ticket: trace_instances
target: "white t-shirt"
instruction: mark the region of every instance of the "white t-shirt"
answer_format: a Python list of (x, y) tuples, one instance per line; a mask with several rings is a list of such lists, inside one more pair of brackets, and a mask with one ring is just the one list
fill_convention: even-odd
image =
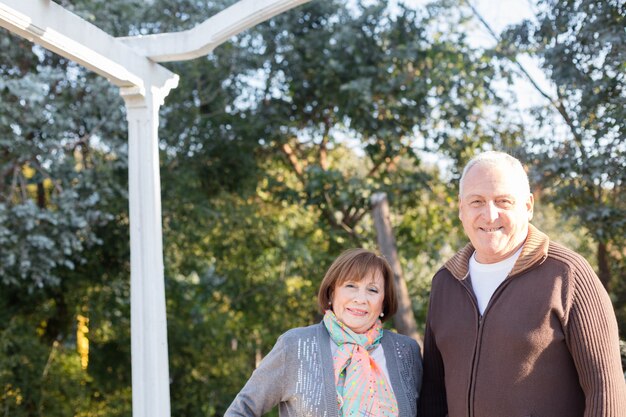
[(483, 264), (478, 262), (475, 258), (475, 253), (471, 256), (469, 264), (469, 272), (471, 279), (472, 286), (478, 302), (478, 307), (481, 315), (483, 314), (493, 294), (498, 287), (506, 278), (514, 266), (518, 258), (521, 253), (522, 247), (508, 258), (500, 262), (489, 264)]

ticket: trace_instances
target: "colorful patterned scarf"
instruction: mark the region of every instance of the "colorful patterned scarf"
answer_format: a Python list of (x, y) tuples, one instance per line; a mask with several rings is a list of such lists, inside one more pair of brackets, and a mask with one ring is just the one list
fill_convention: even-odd
[(379, 319), (365, 334), (357, 334), (339, 321), (332, 310), (327, 310), (323, 320), (331, 338), (338, 348), (333, 358), (335, 380), (338, 397), (339, 415), (343, 417), (389, 417), (398, 415), (398, 410), (396, 398), (388, 385), (384, 373), (370, 356), (368, 351), (372, 350), (378, 346), (383, 335), (382, 325)]

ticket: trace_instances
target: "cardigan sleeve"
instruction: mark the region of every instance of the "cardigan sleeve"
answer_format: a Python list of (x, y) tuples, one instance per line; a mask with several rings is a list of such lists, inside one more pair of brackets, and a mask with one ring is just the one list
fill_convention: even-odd
[(270, 352), (261, 362), (259, 366), (252, 374), (250, 378), (229, 407), (223, 417), (260, 417), (282, 401), (284, 394), (285, 355), (286, 353), (285, 340), (284, 335), (278, 339), (276, 344)]
[(580, 383), (585, 395), (585, 417), (626, 417), (626, 385), (622, 371), (621, 364), (617, 323), (611, 302), (600, 281), (586, 261), (580, 258), (580, 264), (572, 271), (573, 287), (573, 294), (568, 323), (568, 345), (578, 373)]
[(419, 394), (421, 390), (423, 375), (423, 367), (421, 351), (419, 344), (415, 340), (412, 344), (413, 361), (414, 367), (413, 365), (414, 380), (417, 386), (418, 399), (419, 401)]
[(411, 344), (410, 342), (412, 356), (411, 367), (413, 378), (412, 382), (414, 386), (417, 396), (414, 400), (411, 409), (414, 411), (415, 415), (420, 415), (418, 414), (419, 398), (422, 384), (423, 374), (423, 369), (422, 358), (419, 344), (415, 340), (411, 339)]

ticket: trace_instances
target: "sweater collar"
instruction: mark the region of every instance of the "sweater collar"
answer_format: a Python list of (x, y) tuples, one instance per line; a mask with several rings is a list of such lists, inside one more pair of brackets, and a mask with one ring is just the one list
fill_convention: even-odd
[[(522, 249), (521, 253), (509, 275), (510, 276), (518, 274), (525, 271), (538, 263), (543, 262), (547, 256), (549, 243), (549, 237), (533, 226), (529, 224), (528, 235)], [(453, 276), (459, 280), (463, 280), (467, 277), (469, 270), (469, 261), (475, 249), (470, 242), (449, 260), (445, 263), (443, 267), (451, 272)]]

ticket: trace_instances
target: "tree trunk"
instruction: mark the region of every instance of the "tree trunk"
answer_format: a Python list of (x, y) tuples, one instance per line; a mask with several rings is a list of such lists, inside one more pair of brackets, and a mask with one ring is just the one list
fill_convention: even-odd
[(607, 246), (605, 242), (598, 242), (597, 259), (598, 266), (599, 270), (599, 276), (600, 280), (607, 291), (609, 290), (610, 280), (611, 282), (611, 276), (609, 264), (609, 257), (607, 249)]
[(372, 209), (377, 235), (379, 247), (382, 253), (391, 265), (394, 275), (398, 304), (398, 310), (394, 318), (394, 324), (399, 333), (409, 336), (414, 339), (421, 345), (423, 340), (417, 329), (417, 326), (413, 312), (407, 286), (402, 274), (395, 241), (389, 218), (389, 211), (387, 199), (385, 193), (375, 193), (371, 199)]

